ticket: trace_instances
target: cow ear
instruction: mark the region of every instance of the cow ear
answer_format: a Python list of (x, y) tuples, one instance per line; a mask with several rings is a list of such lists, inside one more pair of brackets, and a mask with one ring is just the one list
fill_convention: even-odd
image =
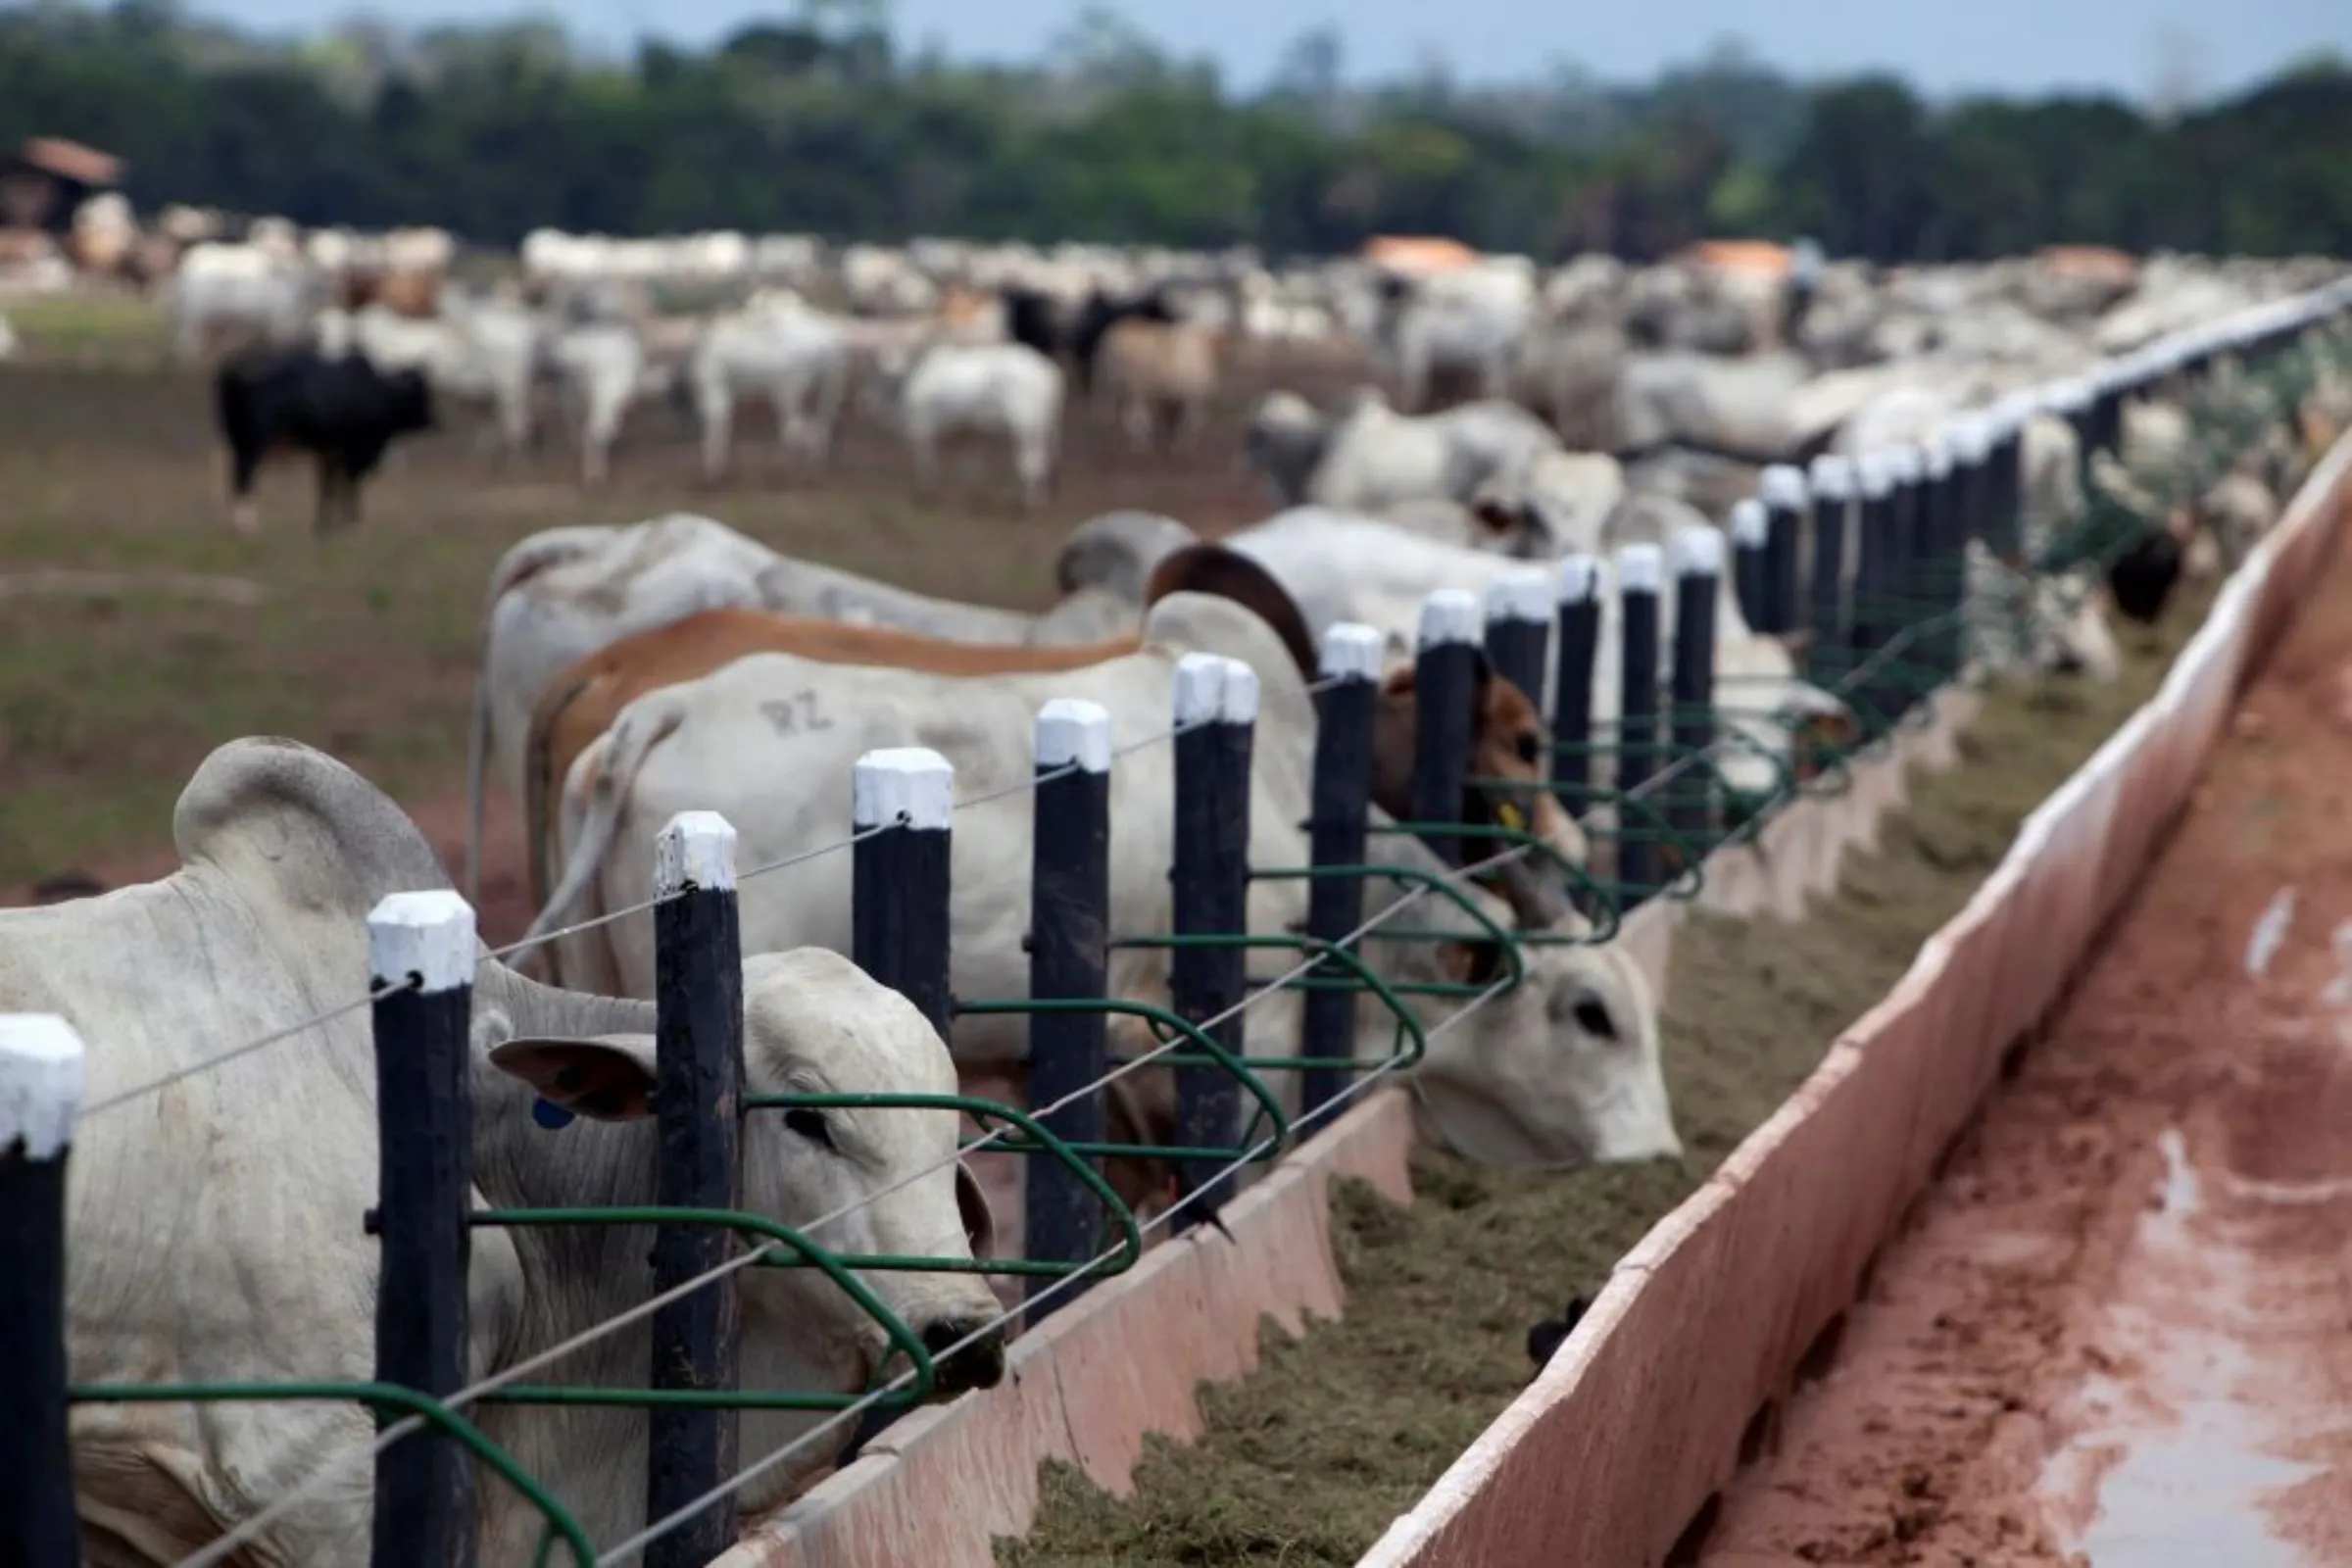
[(1503, 958), (1501, 944), (1490, 939), (1447, 943), (1439, 947), (1440, 960), (1447, 980), (1456, 985), (1489, 986), (1502, 972)]
[(496, 1046), (488, 1053), (493, 1065), (531, 1086), (544, 1101), (565, 1111), (604, 1121), (635, 1120), (650, 1115), (656, 1079), (654, 1045), (651, 1036), (629, 1034), (583, 1038), (516, 1038)]
[(1814, 640), (1814, 628), (1804, 627), (1779, 633), (1763, 634), (1777, 642), (1792, 656), (1802, 655)]
[(966, 1161), (958, 1160), (956, 1173), (957, 1201), (964, 1231), (971, 1254), (976, 1259), (995, 1257), (996, 1226), (993, 1211), (982, 1187)]

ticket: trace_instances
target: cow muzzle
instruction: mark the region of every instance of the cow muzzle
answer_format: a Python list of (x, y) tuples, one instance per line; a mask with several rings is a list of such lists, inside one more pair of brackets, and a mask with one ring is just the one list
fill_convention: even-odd
[(922, 1329), (921, 1342), (934, 1358), (936, 1394), (945, 1396), (997, 1386), (1002, 1380), (1005, 1364), (1005, 1337), (1004, 1323), (960, 1317), (934, 1320)]

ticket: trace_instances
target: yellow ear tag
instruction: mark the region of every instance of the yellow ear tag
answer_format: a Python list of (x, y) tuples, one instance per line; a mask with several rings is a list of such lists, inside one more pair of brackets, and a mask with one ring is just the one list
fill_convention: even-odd
[(1497, 806), (1496, 812), (1499, 821), (1507, 829), (1520, 832), (1525, 826), (1525, 818), (1517, 807), (1505, 801)]

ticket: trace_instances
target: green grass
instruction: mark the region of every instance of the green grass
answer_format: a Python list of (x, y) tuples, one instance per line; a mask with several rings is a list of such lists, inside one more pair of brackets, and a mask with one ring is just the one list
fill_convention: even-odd
[(162, 365), (168, 353), (168, 335), (160, 308), (147, 299), (127, 294), (62, 294), (0, 301), (0, 314), (6, 317), (20, 340), (20, 357), (25, 365), (104, 366), (148, 368)]

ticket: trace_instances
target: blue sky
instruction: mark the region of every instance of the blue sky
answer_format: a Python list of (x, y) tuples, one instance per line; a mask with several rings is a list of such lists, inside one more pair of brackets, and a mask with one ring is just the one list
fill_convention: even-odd
[[(1260, 82), (1290, 39), (1308, 26), (1342, 20), (1350, 80), (1408, 71), (1435, 52), (1461, 80), (1524, 79), (1562, 60), (1610, 81), (1644, 79), (1665, 64), (1692, 59), (1717, 38), (1736, 34), (1770, 63), (1804, 75), (1891, 68), (1932, 93), (2094, 87), (2142, 98), (2162, 76), (2185, 74), (2200, 95), (2234, 90), (2318, 46), (2352, 54), (2352, 0), (2244, 0), (2187, 5), (2179, 0), (1651, 0), (1551, 5), (1514, 0), (1114, 0), (1111, 6), (1179, 54), (1214, 56), (1239, 85)], [(890, 0), (898, 35), (910, 46), (933, 40), (958, 58), (1032, 59), (1077, 13), (1079, 0)], [(586, 39), (622, 46), (642, 33), (702, 45), (749, 20), (786, 15), (792, 6), (752, 0), (570, 0), (539, 7)], [(196, 0), (197, 10), (273, 31), (309, 26), (338, 10), (332, 0)], [(491, 0), (375, 0), (364, 9), (397, 24), (461, 19), (511, 8)]]

